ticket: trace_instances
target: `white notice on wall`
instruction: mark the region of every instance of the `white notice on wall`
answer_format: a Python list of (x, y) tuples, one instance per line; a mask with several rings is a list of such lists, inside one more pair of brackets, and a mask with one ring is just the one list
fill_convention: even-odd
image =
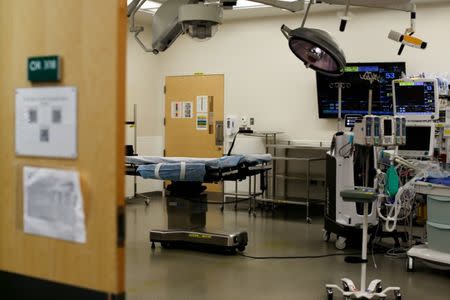
[(197, 96), (197, 113), (207, 113), (208, 111), (208, 96)]
[(171, 104), (171, 118), (181, 118), (182, 116), (182, 102), (178, 101), (172, 101)]
[(57, 87), (55, 88), (22, 88), (16, 90), (16, 116), (15, 120), (16, 124), (16, 154), (24, 156), (37, 156), (67, 158), (77, 158), (77, 89), (74, 87)]
[(186, 118), (192, 118), (193, 116), (193, 102), (186, 101), (188, 102), (183, 102), (183, 108), (182, 106), (183, 116), (181, 117)]
[(86, 243), (86, 237), (85, 220), (79, 174), (77, 171), (53, 169), (48, 168), (24, 167), (23, 172), (24, 222), (24, 231), (27, 233), (81, 243)]

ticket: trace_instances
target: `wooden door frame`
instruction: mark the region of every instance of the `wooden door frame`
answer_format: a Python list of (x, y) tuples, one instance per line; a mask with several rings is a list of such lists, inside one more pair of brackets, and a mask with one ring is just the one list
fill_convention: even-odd
[[(0, 110), (0, 134), (2, 141), (0, 148), (0, 212), (4, 213), (0, 218), (0, 299), (98, 299), (105, 300), (125, 298), (124, 200), (124, 151), (126, 32), (127, 3), (123, 0), (100, 0), (87, 3), (77, 0), (56, 1), (41, 0), (37, 1), (0, 1), (0, 26), (7, 29), (0, 36), (0, 65), (4, 66), (0, 72), (0, 98), (2, 102)], [(17, 157), (14, 150), (15, 88), (76, 86), (78, 91), (78, 157), (74, 160), (28, 157)], [(25, 234), (20, 218), (22, 203), (20, 169), (26, 165), (79, 170), (81, 179), (86, 223), (87, 243), (80, 244)], [(26, 71), (28, 57), (55, 54), (62, 57), (61, 81), (34, 85), (28, 81)], [(105, 153), (103, 157), (97, 157), (96, 152)], [(98, 112), (105, 112), (100, 118)]]

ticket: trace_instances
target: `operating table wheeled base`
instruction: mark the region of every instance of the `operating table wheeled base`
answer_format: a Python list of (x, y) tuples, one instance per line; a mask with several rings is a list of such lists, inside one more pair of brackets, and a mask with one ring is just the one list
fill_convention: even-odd
[(150, 241), (152, 244), (152, 249), (155, 249), (155, 243), (160, 243), (163, 248), (190, 246), (198, 246), (203, 248), (207, 248), (227, 251), (231, 252), (240, 251), (244, 251), (248, 241), (248, 236), (246, 231), (231, 233), (213, 233), (197, 231), (183, 230), (152, 230), (149, 235)]

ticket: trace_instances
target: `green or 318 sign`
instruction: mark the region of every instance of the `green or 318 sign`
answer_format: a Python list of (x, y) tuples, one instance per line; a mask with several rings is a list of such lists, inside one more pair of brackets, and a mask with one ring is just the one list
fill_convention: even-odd
[(28, 80), (32, 82), (55, 82), (61, 80), (61, 71), (60, 56), (41, 56), (39, 57), (32, 57), (28, 58)]

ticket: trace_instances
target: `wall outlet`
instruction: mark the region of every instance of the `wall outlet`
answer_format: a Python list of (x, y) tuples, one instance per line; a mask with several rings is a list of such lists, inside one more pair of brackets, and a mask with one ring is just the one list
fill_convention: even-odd
[(241, 125), (245, 127), (248, 126), (248, 117), (246, 116), (242, 116), (241, 119)]

